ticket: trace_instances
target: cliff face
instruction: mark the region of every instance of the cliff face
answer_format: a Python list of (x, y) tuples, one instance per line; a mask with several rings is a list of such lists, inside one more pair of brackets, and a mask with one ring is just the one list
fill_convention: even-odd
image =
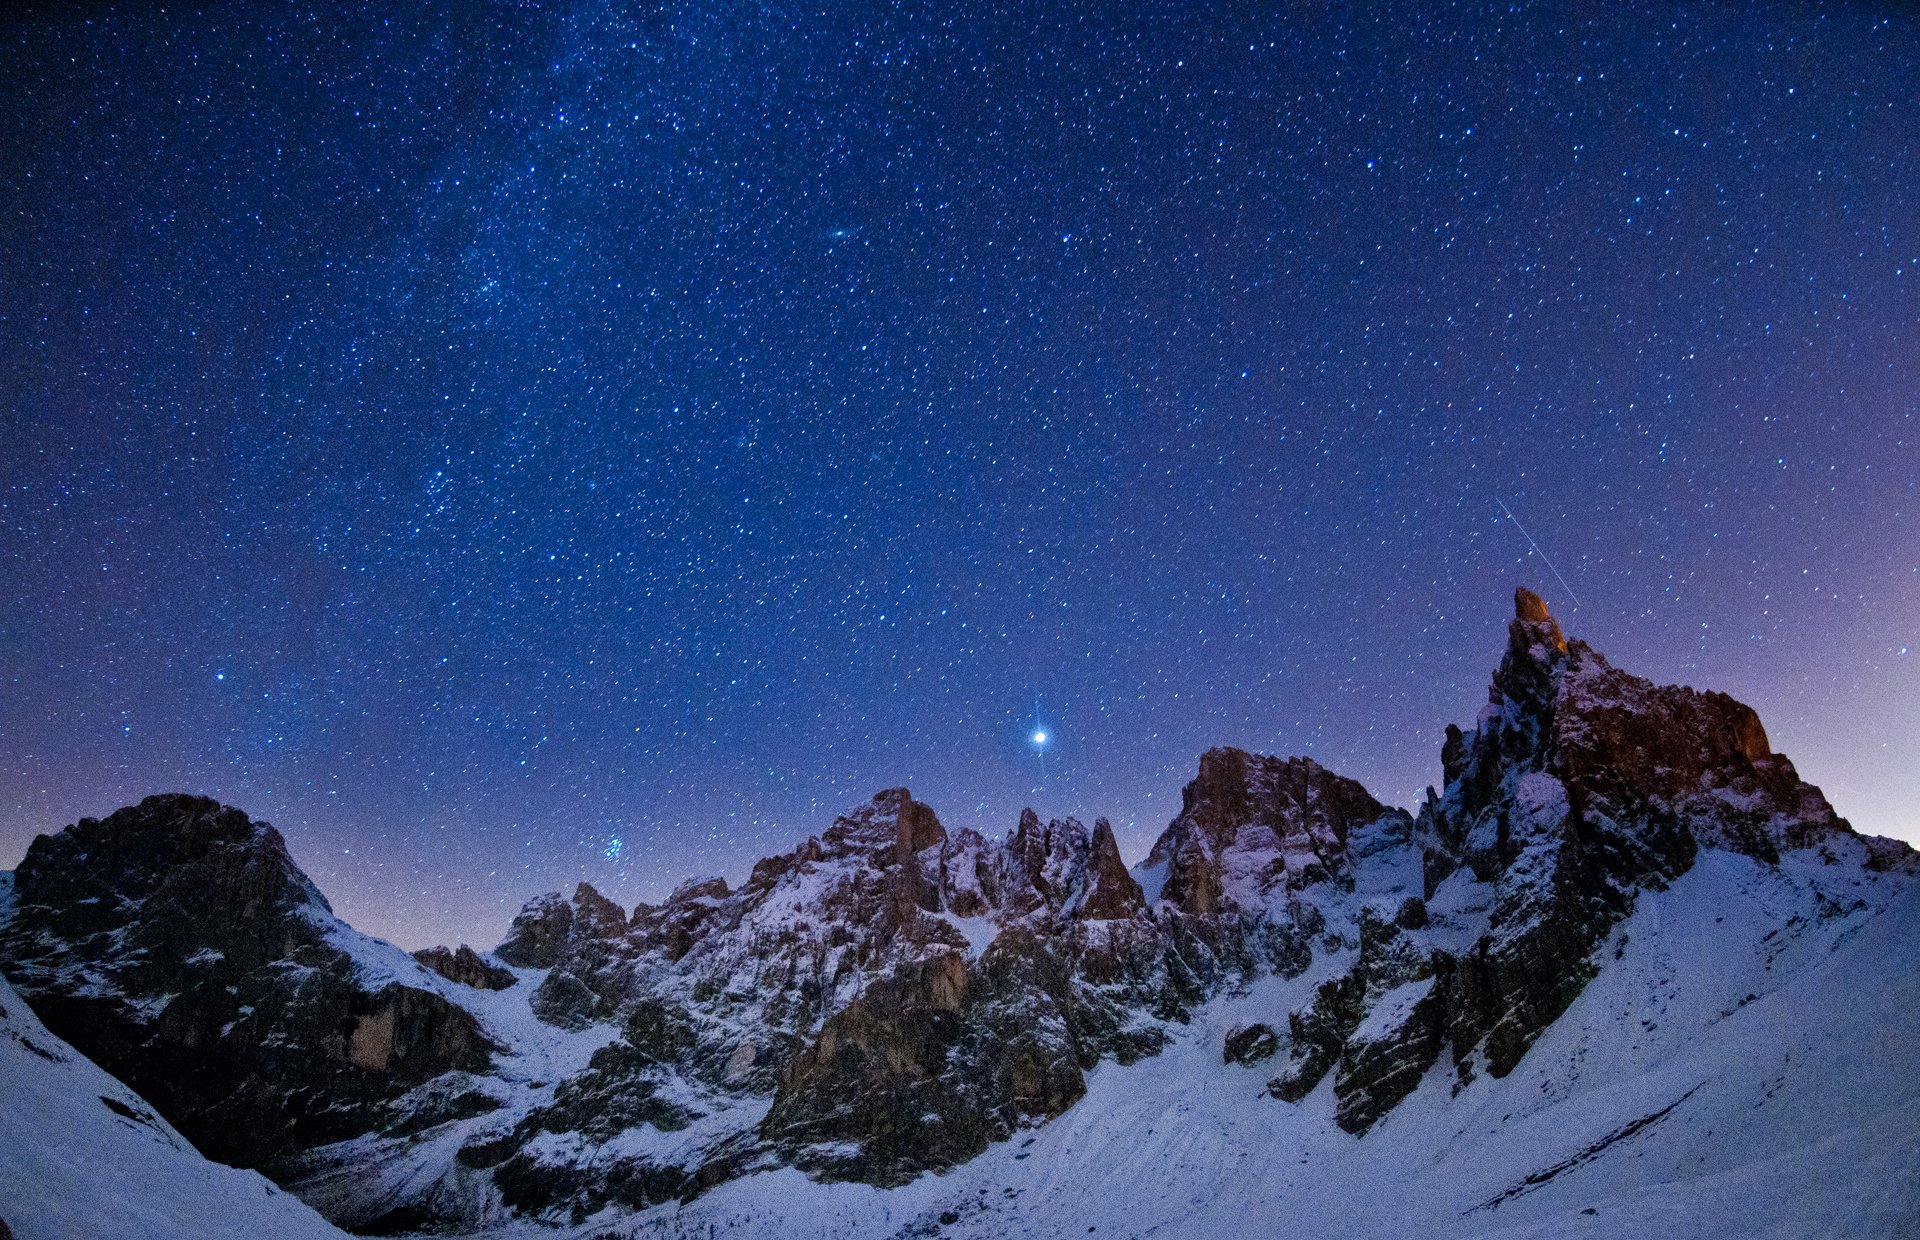
[(1133, 1063), (1184, 1037), (1202, 1006), (1285, 978), (1286, 1004), (1228, 1032), (1212, 1058), (1223, 1073), (1258, 1069), (1277, 1108), (1328, 1089), (1338, 1126), (1365, 1134), (1439, 1068), (1460, 1088), (1509, 1074), (1601, 969), (1620, 921), (1714, 850), (1774, 868), (1811, 858), (1851, 874), (1916, 868), (1909, 849), (1857, 836), (1769, 745), (1754, 712), (1723, 695), (1649, 684), (1564, 636), (1540, 599), (1522, 591), (1485, 710), (1471, 731), (1449, 728), (1440, 755), (1446, 783), (1412, 816), (1310, 760), (1211, 749), (1147, 860), (1129, 874), (1108, 824), (1023, 816), (1003, 840), (948, 827), (905, 789), (886, 790), (785, 854), (760, 861), (742, 886), (699, 879), (629, 913), (588, 886), (531, 900), (493, 953), (438, 948), (410, 957), (338, 923), (271, 828), (205, 800), (167, 796), (37, 841), (17, 876), (17, 909), (0, 930), (0, 967), (50, 1026), (126, 1081), (215, 1158), (263, 1168), (347, 1227), (474, 1229), (511, 1214), (564, 1223), (691, 1196), (752, 1171), (794, 1165), (816, 1177), (892, 1184), (961, 1162), (1074, 1106), (1100, 1062)]

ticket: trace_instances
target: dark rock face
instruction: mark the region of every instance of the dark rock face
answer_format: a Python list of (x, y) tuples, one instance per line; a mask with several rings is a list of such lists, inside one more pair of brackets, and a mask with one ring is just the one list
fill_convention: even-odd
[[(974, 834), (918, 830), (920, 877), (912, 881), (921, 928), (911, 955), (829, 1017), (783, 1072), (760, 1135), (787, 1158), (818, 1174), (888, 1183), (971, 1156), (1020, 1125), (1054, 1115), (1084, 1092), (1084, 1071), (1109, 1054), (1123, 1061), (1156, 1050), (1166, 1036), (1159, 1022), (1180, 1022), (1224, 980), (1268, 968), (1290, 975), (1307, 967), (1321, 922), (1315, 907), (1296, 898), (1314, 885), (1349, 882), (1348, 836), (1358, 832), (1368, 849), (1411, 852), (1409, 816), (1380, 805), (1359, 786), (1305, 760), (1285, 762), (1231, 749), (1207, 754), (1184, 809), (1143, 870), (1164, 867), (1159, 911), (1150, 909), (1139, 879), (1123, 870), (1110, 826), (1102, 820), (1091, 833), (1074, 819), (1046, 822), (1027, 811), (1005, 844), (995, 847)], [(976, 959), (931, 916), (993, 917), (996, 936)], [(1255, 1060), (1279, 1049), (1272, 1029), (1245, 1049)], [(879, 818), (903, 823), (904, 812), (884, 795), (874, 803)], [(804, 872), (805, 861), (767, 868), (785, 875)], [(902, 869), (907, 850), (895, 846), (889, 864)]]
[(508, 964), (524, 968), (549, 968), (556, 964), (569, 942), (573, 916), (572, 908), (556, 892), (538, 897), (528, 903), (514, 919), (507, 937), (494, 951), (495, 956)]
[(439, 975), (451, 981), (478, 989), (502, 990), (514, 985), (517, 979), (512, 972), (490, 963), (463, 943), (456, 951), (442, 947), (422, 949), (414, 953), (414, 958)]
[[(1084, 1072), (1108, 1051), (1128, 1058), (1116, 1012), (1081, 984), (1070, 964), (1033, 930), (1018, 926), (1002, 933), (971, 966), (958, 952), (942, 952), (896, 971), (828, 1021), (816, 1041), (794, 1059), (762, 1127), (762, 1134), (814, 1173), (889, 1185), (970, 1158), (1024, 1124), (1057, 1116), (1085, 1093)], [(1157, 1050), (1157, 1042), (1133, 1050)]]
[(1446, 1034), (1442, 1004), (1445, 985), (1423, 982), (1401, 987), (1381, 997), (1366, 1026), (1349, 1034), (1335, 1079), (1336, 1123), (1348, 1132), (1363, 1133), (1414, 1090), (1442, 1050)]
[(1105, 819), (1097, 820), (1091, 835), (1078, 819), (1052, 820), (1043, 827), (1031, 809), (1023, 813), (996, 874), (986, 881), (997, 897), (991, 902), (982, 896), (981, 909), (998, 905), (999, 912), (1023, 916), (1042, 911), (1056, 917), (1105, 920), (1129, 917), (1146, 909), (1138, 882), (1126, 871), (1110, 826)]
[(1312, 1005), (1289, 1016), (1289, 1060), (1284, 1070), (1269, 1083), (1269, 1090), (1275, 1097), (1293, 1103), (1306, 1097), (1334, 1065), (1349, 1038), (1364, 1017), (1365, 982), (1351, 973), (1327, 981), (1318, 986)]
[[(949, 1062), (966, 1029), (960, 1014), (967, 999), (969, 974), (965, 958), (948, 950), (896, 970), (829, 1020), (816, 1040), (789, 1066), (775, 1105), (761, 1131), (800, 1148), (816, 1143), (851, 1141), (860, 1143), (862, 1165), (830, 1168), (883, 1182), (913, 1175), (928, 1156), (948, 1165), (984, 1148), (989, 1139), (979, 1107), (967, 1105), (967, 1083), (949, 1072)], [(922, 1122), (926, 1115), (940, 1115), (936, 1125)]]
[[(572, 903), (573, 912), (569, 936), (572, 943), (605, 942), (620, 938), (627, 928), (627, 917), (622, 907), (604, 896), (589, 884), (583, 882), (577, 886)], [(725, 894), (725, 880), (713, 880), (718, 883), (720, 896)]]
[(603, 943), (619, 938), (627, 929), (627, 918), (620, 906), (603, 896), (589, 884), (579, 884), (570, 903), (556, 893), (541, 896), (528, 903), (514, 919), (508, 936), (492, 954), (507, 964), (524, 968), (549, 968), (569, 956), (576, 955), (596, 943)]
[(1089, 849), (1087, 896), (1079, 909), (1080, 916), (1091, 919), (1108, 920), (1131, 917), (1145, 910), (1145, 900), (1140, 886), (1124, 865), (1110, 824), (1103, 818), (1096, 821)]
[(587, 1070), (557, 1085), (550, 1103), (535, 1107), (509, 1131), (496, 1131), (463, 1147), (458, 1157), (469, 1167), (490, 1167), (504, 1204), (529, 1214), (567, 1217), (577, 1221), (611, 1203), (638, 1209), (680, 1196), (692, 1180), (686, 1169), (635, 1157), (601, 1157), (584, 1169), (554, 1166), (525, 1148), (543, 1134), (556, 1134), (600, 1146), (628, 1130), (649, 1128), (668, 1133), (681, 1131), (700, 1115), (665, 1097), (654, 1058), (622, 1040), (593, 1053)]
[(216, 951), (237, 967), (251, 970), (319, 939), (302, 913), (332, 914), (325, 900), (293, 863), (277, 830), (203, 797), (155, 796), (102, 820), (84, 819), (57, 835), (36, 837), (15, 876), (22, 918), (51, 936), (76, 942), (118, 932), (126, 939), (121, 956), (138, 958), (115, 962), (122, 978), (138, 990), (172, 970), (170, 959), (188, 949)]
[(1361, 908), (1358, 958), (1352, 969), (1321, 984), (1310, 1007), (1289, 1016), (1289, 1060), (1280, 1074), (1268, 1085), (1271, 1093), (1287, 1101), (1300, 1101), (1336, 1066), (1337, 1121), (1350, 1131), (1362, 1131), (1410, 1092), (1437, 1053), (1437, 1044), (1429, 1051), (1425, 1034), (1432, 1017), (1427, 1007), (1436, 973), (1447, 965), (1445, 956), (1433, 950), (1423, 935)]
[(557, 968), (552, 970), (536, 989), (529, 1004), (534, 1015), (544, 1022), (566, 1030), (584, 1029), (598, 1019), (603, 1019), (611, 1014), (612, 1005), (579, 975), (566, 969)]
[(18, 913), (0, 933), (0, 967), (50, 1028), (144, 1095), (209, 1156), (238, 1165), (267, 1167), (284, 1154), (379, 1127), (387, 1121), (386, 1104), (410, 1088), (452, 1070), (485, 1071), (493, 1049), (472, 1016), (429, 990), (367, 974), (334, 937), (338, 925), (324, 900), (292, 862), (277, 831), (203, 797), (155, 796), (102, 820), (85, 819), (58, 835), (37, 837), (17, 872)]

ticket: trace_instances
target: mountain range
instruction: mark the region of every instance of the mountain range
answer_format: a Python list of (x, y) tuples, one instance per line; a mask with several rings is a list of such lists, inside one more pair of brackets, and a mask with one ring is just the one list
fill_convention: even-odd
[(0, 1150), (0, 1236), (431, 1234), (513, 1236), (1593, 1235), (1920, 1235), (1920, 857), (1902, 843), (1857, 833), (1770, 743), (1755, 711), (1723, 694), (1655, 684), (1615, 668), (1521, 589), (1486, 704), (1470, 728), (1446, 728), (1439, 783), (1411, 814), (1309, 759), (1210, 749), (1148, 857), (1129, 869), (1107, 823), (1023, 815), (1004, 838), (948, 826), (905, 788), (883, 791), (733, 886), (719, 877), (685, 882), (661, 903), (625, 909), (587, 885), (530, 900), (490, 952), (462, 945), (408, 953), (342, 923), (272, 827), (206, 798), (166, 794), (36, 839), (0, 894), (0, 1115), (14, 1136)]

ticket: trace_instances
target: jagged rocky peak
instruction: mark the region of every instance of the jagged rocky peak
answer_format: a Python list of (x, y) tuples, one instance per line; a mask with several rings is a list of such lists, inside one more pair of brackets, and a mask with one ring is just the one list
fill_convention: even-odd
[(1156, 843), (1140, 873), (1162, 900), (1196, 916), (1210, 916), (1232, 906), (1251, 911), (1264, 906), (1276, 890), (1293, 890), (1347, 873), (1349, 836), (1354, 830), (1387, 820), (1405, 827), (1405, 812), (1382, 805), (1357, 781), (1335, 774), (1309, 758), (1276, 758), (1235, 748), (1215, 748), (1202, 755), (1197, 776), (1184, 790), (1182, 810)]
[[(1539, 595), (1521, 588), (1487, 704), (1471, 732), (1449, 726), (1441, 751), (1447, 786), (1424, 804), (1414, 832), (1423, 853), (1425, 896), (1442, 911), (1483, 901), (1488, 925), (1469, 951), (1436, 959), (1432, 989), (1369, 1054), (1395, 1065), (1396, 1080), (1421, 1069), (1446, 1040), (1464, 1077), (1477, 1050), (1494, 1076), (1510, 1071), (1535, 1038), (1574, 1000), (1596, 968), (1591, 956), (1613, 925), (1631, 911), (1638, 891), (1664, 885), (1693, 866), (1700, 847), (1725, 847), (1773, 864), (1784, 850), (1820, 844), (1871, 863), (1872, 851), (1770, 745), (1754, 711), (1724, 694), (1655, 684), (1617, 669), (1583, 641), (1566, 638)], [(1321, 1027), (1339, 1028), (1366, 1007), (1361, 989), (1323, 995)], [(1382, 1100), (1376, 1096), (1346, 1112), (1368, 1123)], [(1490, 904), (1460, 884), (1490, 884)], [(1366, 1058), (1348, 1045), (1343, 1064)]]
[(896, 862), (947, 842), (947, 834), (931, 807), (916, 802), (907, 788), (894, 788), (877, 793), (869, 802), (841, 816), (823, 833), (822, 842), (830, 853), (891, 849)]
[(1620, 671), (1582, 640), (1565, 638), (1538, 595), (1519, 589), (1507, 650), (1492, 680), (1488, 704), (1471, 734), (1449, 727), (1442, 756), (1448, 786), (1423, 819), (1434, 841), (1435, 880), (1460, 863), (1472, 864), (1483, 878), (1506, 868), (1532, 839), (1557, 839), (1568, 832), (1578, 842), (1610, 841), (1647, 853), (1647, 864), (1671, 874), (1685, 868), (1696, 843), (1726, 846), (1761, 857), (1853, 833), (1816, 788), (1801, 781), (1788, 758), (1772, 752), (1757, 713), (1724, 693), (1660, 685)]
[(683, 882), (673, 890), (668, 899), (669, 905), (695, 902), (716, 902), (726, 899), (730, 894), (729, 886), (723, 876), (709, 876)]
[(507, 963), (526, 968), (552, 967), (565, 949), (572, 925), (572, 909), (558, 892), (539, 895), (527, 902), (512, 921), (507, 937), (495, 948), (494, 955)]
[(583, 943), (615, 939), (626, 931), (629, 922), (623, 908), (583, 881), (578, 885), (570, 902), (555, 891), (532, 898), (514, 918), (506, 938), (492, 953), (507, 964), (525, 968), (551, 968)]
[(530, 900), (495, 953), (430, 948), (410, 958), (335, 921), (271, 828), (200, 798), (160, 798), (36, 843), (20, 873), (18, 911), (0, 925), (0, 965), (48, 1023), (131, 1084), (211, 1154), (268, 1170), (352, 1227), (459, 1230), (514, 1216), (569, 1226), (606, 1207), (644, 1208), (771, 1165), (886, 1184), (957, 1163), (1075, 1103), (1096, 1063), (1153, 1055), (1223, 991), (1259, 1004), (1219, 1043), (1223, 1071), (1259, 1073), (1280, 1107), (1330, 1087), (1335, 1123), (1363, 1134), (1440, 1069), (1459, 1082), (1507, 1074), (1612, 955), (1603, 949), (1640, 894), (1686, 872), (1702, 849), (1734, 849), (1784, 875), (1831, 861), (1914, 871), (1912, 850), (1856, 836), (1770, 746), (1754, 712), (1721, 694), (1652, 686), (1565, 635), (1540, 596), (1521, 590), (1486, 707), (1470, 728), (1449, 727), (1441, 754), (1446, 783), (1413, 818), (1311, 760), (1211, 749), (1145, 864), (1128, 874), (1109, 824), (1024, 812), (1003, 839), (945, 826), (904, 788), (883, 791), (731, 887), (721, 878), (694, 879), (630, 915), (587, 884)]
[(0, 930), (0, 967), (50, 1028), (147, 1097), (205, 1153), (236, 1165), (262, 1167), (285, 1155), (377, 1126), (401, 1093), (451, 1070), (485, 1071), (495, 1049), (473, 1016), (435, 991), (439, 979), (395, 948), (365, 939), (337, 920), (272, 827), (206, 798), (168, 794), (35, 840), (16, 873), (17, 907)]
[(761, 859), (755, 866), (743, 891), (764, 891), (779, 884), (796, 870), (825, 861), (852, 858), (868, 859), (881, 869), (948, 842), (947, 833), (931, 807), (915, 801), (907, 788), (896, 788), (880, 791), (867, 802), (840, 816), (820, 836), (813, 836), (788, 853)]
[(1548, 640), (1548, 644), (1557, 649), (1565, 649), (1565, 640), (1544, 599), (1526, 587), (1517, 587), (1515, 591), (1515, 619), (1526, 624), (1546, 626), (1541, 632)]
[[(582, 882), (577, 885), (572, 901), (573, 913), (572, 932), (576, 937), (583, 936), (601, 940), (616, 938), (626, 931), (628, 920), (626, 913), (620, 905), (600, 893), (588, 883)], [(722, 895), (725, 890), (724, 880), (721, 884)]]
[(1144, 892), (1123, 863), (1111, 825), (1106, 818), (1096, 820), (1089, 846), (1087, 894), (1078, 911), (1083, 918), (1108, 920), (1131, 917), (1145, 908)]
[(1785, 757), (1772, 753), (1755, 712), (1723, 694), (1660, 686), (1619, 671), (1586, 643), (1565, 636), (1540, 596), (1522, 588), (1486, 706), (1471, 733), (1449, 726), (1442, 748), (1446, 790), (1430, 795), (1412, 832), (1423, 856), (1422, 899), (1407, 898), (1389, 918), (1378, 899), (1360, 907), (1357, 959), (1318, 987), (1311, 1003), (1289, 1015), (1284, 1067), (1269, 1085), (1276, 1097), (1296, 1102), (1332, 1075), (1337, 1123), (1361, 1133), (1400, 1102), (1448, 1047), (1457, 1079), (1507, 1074), (1596, 974), (1598, 949), (1646, 889), (1662, 887), (1693, 866), (1700, 848), (1728, 848), (1775, 866), (1785, 851), (1819, 846), (1821, 860), (1848, 858), (1869, 868), (1900, 865), (1899, 850), (1854, 836), (1817, 790), (1801, 782)]
[(1056, 916), (1103, 920), (1129, 917), (1146, 906), (1139, 886), (1123, 865), (1110, 824), (1104, 818), (1097, 820), (1091, 833), (1078, 819), (1052, 820), (1042, 826), (1035, 811), (1026, 809), (1006, 845), (1007, 873), (1002, 885), (1001, 910), (1005, 916), (1023, 916), (1042, 910)]
[(121, 927), (138, 916), (146, 933), (194, 940), (245, 955), (254, 948), (279, 945), (255, 942), (262, 927), (284, 922), (291, 911), (307, 907), (330, 916), (327, 901), (293, 862), (278, 831), (210, 798), (162, 793), (100, 819), (85, 818), (54, 835), (37, 835), (17, 870), (15, 882), (23, 917), (65, 938)]

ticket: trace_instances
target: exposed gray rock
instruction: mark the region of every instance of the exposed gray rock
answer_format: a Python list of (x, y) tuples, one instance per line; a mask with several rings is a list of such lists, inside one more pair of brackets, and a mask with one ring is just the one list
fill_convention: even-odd
[(572, 1030), (582, 1029), (611, 1013), (610, 1005), (590, 985), (568, 969), (556, 967), (542, 981), (533, 994), (531, 1001), (532, 1010), (540, 1020), (560, 1028)]
[(1278, 1048), (1278, 1038), (1272, 1026), (1264, 1023), (1255, 1023), (1244, 1026), (1238, 1026), (1229, 1031), (1225, 1037), (1223, 1047), (1224, 1062), (1249, 1066), (1273, 1056)]

